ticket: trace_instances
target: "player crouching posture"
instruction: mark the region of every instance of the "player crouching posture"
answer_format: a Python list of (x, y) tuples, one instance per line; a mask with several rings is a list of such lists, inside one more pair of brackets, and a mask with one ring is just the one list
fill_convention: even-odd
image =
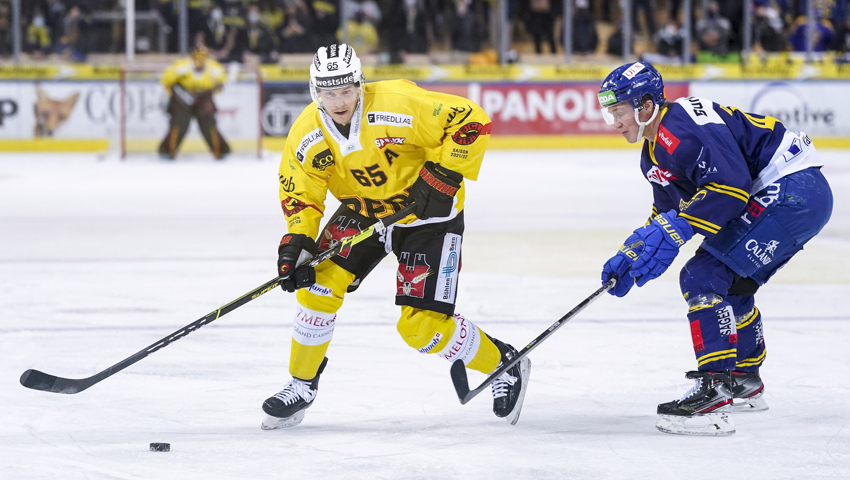
[[(433, 354), (453, 362), (461, 358), (468, 368), (489, 374), (516, 354), (515, 348), (485, 334), (478, 326), (454, 311), (464, 227), (464, 178), (476, 180), (489, 137), (490, 119), (478, 105), (461, 97), (423, 90), (407, 80), (365, 83), (359, 59), (350, 45), (342, 44), (319, 48), (311, 66), (310, 90), (314, 101), (295, 121), (288, 136), (279, 170), (281, 204), (289, 227), (279, 246), (278, 270), (284, 290), (297, 292), (298, 307), (295, 315), (289, 370), (293, 378), (281, 391), (265, 401), (262, 408), (268, 415), (261, 427), (271, 429), (298, 425), (317, 396), (319, 377), (328, 362), (325, 356), (345, 294), (353, 291), (390, 251), (398, 258), (395, 304), (402, 306), (397, 328), (405, 343), (422, 353)], [(494, 413), (514, 424), (518, 419), (529, 376), (530, 362), (525, 358), (493, 383)], [(410, 204), (414, 200), (416, 212), (388, 229), (383, 236), (366, 239), (313, 268), (302, 264), (318, 252), (332, 248), (340, 241)], [(328, 190), (342, 203), (319, 234), (319, 223), (325, 215), (324, 199)]]
[(697, 435), (728, 435), (736, 430), (727, 412), (767, 410), (759, 370), (766, 357), (761, 315), (755, 304), (754, 293), (828, 223), (833, 205), (832, 191), (820, 170), (821, 163), (808, 135), (788, 130), (775, 118), (747, 113), (700, 98), (686, 97), (671, 103), (665, 99), (662, 76), (650, 64), (637, 62), (617, 67), (603, 82), (598, 96), (606, 122), (618, 129), (630, 144), (644, 139), (640, 167), (653, 189), (652, 215), (646, 224), (635, 231), (603, 267), (602, 280), (619, 279), (610, 293), (622, 298), (636, 283), (639, 287), (660, 276), (671, 265), (680, 248), (698, 232), (706, 238), (680, 272), (680, 288), (689, 308), (687, 315), (698, 368), (685, 375), (696, 382), (680, 399), (659, 405), (657, 428), (666, 433)]
[(172, 160), (176, 158), (177, 152), (193, 117), (197, 119), (199, 128), (214, 157), (220, 160), (230, 153), (230, 147), (218, 130), (215, 115), (217, 110), (213, 100), (213, 95), (221, 91), (226, 74), (220, 63), (208, 57), (208, 52), (205, 46), (198, 46), (192, 50), (189, 59), (178, 60), (163, 72), (161, 83), (170, 95), (167, 111), (170, 117), (169, 130), (159, 147), (159, 153), (161, 157)]

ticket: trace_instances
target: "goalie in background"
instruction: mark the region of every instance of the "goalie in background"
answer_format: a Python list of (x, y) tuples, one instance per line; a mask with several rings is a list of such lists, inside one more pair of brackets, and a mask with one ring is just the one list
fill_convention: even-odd
[(193, 49), (188, 58), (178, 60), (166, 69), (161, 78), (161, 83), (171, 96), (166, 110), (170, 118), (169, 129), (158, 150), (161, 157), (174, 160), (193, 116), (197, 119), (200, 130), (214, 157), (220, 160), (230, 153), (230, 147), (217, 129), (215, 114), (217, 110), (213, 100), (214, 95), (222, 90), (226, 74), (225, 70), (219, 62), (208, 57), (208, 50), (202, 44)]

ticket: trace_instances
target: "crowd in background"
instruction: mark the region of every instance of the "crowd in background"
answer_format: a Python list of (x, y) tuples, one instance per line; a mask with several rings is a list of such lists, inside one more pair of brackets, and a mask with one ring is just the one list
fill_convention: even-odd
[[(338, 41), (346, 41), (362, 54), (377, 54), (388, 63), (402, 63), (411, 55), (442, 51), (476, 53), (495, 48), (498, 0), (187, 0), (188, 43), (205, 43), (220, 61), (276, 63), (286, 54), (314, 52), (319, 46)], [(27, 0), (21, 2), (23, 51), (35, 60), (55, 55), (70, 61), (83, 61), (91, 53), (120, 53), (124, 51), (124, 0)], [(752, 0), (750, 31), (754, 53), (806, 51), (808, 1), (815, 2), (813, 52), (836, 51), (850, 62), (850, 0)], [(687, 61), (739, 61), (743, 44), (744, 0), (694, 0), (690, 18), (692, 51)], [(656, 62), (681, 62), (685, 37), (682, 0), (632, 0), (630, 50)], [(510, 45), (522, 54), (562, 54), (564, 0), (507, 0)], [(572, 54), (577, 56), (624, 55), (621, 3), (613, 0), (572, 0)], [(138, 24), (136, 52), (178, 53), (180, 0), (135, 0), (135, 10), (157, 20)], [(0, 0), (0, 56), (12, 55), (11, 1)]]

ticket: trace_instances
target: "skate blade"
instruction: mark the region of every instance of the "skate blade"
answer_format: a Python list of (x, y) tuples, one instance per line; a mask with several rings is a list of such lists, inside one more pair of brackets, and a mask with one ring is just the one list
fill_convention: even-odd
[(743, 399), (734, 399), (732, 407), (732, 411), (736, 413), (747, 413), (764, 411), (769, 409), (769, 407), (764, 399), (758, 397)]
[(697, 415), (692, 417), (669, 415), (661, 415), (655, 426), (659, 431), (670, 434), (702, 436), (724, 436), (734, 434), (736, 431), (735, 426), (727, 412)]
[(270, 430), (286, 428), (297, 426), (303, 421), (305, 414), (304, 410), (302, 410), (289, 417), (281, 418), (268, 415), (261, 424), (261, 428), (264, 430)]
[(525, 357), (520, 362), (520, 369), (522, 377), (522, 384), (515, 408), (504, 418), (512, 425), (515, 425), (518, 421), (521, 411), (527, 387), (528, 387), (530, 375), (531, 361), (529, 358)]

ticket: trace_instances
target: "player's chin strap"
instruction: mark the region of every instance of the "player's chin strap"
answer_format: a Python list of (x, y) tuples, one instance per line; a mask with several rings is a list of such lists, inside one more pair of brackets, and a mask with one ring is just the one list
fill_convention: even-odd
[(639, 126), (639, 132), (638, 130), (637, 140), (639, 141), (642, 139), (644, 130), (646, 126), (652, 122), (656, 117), (658, 113), (659, 109), (658, 105), (655, 103), (653, 113), (651, 117), (645, 122), (641, 122), (639, 119), (639, 115), (640, 109), (634, 109), (635, 120)]

